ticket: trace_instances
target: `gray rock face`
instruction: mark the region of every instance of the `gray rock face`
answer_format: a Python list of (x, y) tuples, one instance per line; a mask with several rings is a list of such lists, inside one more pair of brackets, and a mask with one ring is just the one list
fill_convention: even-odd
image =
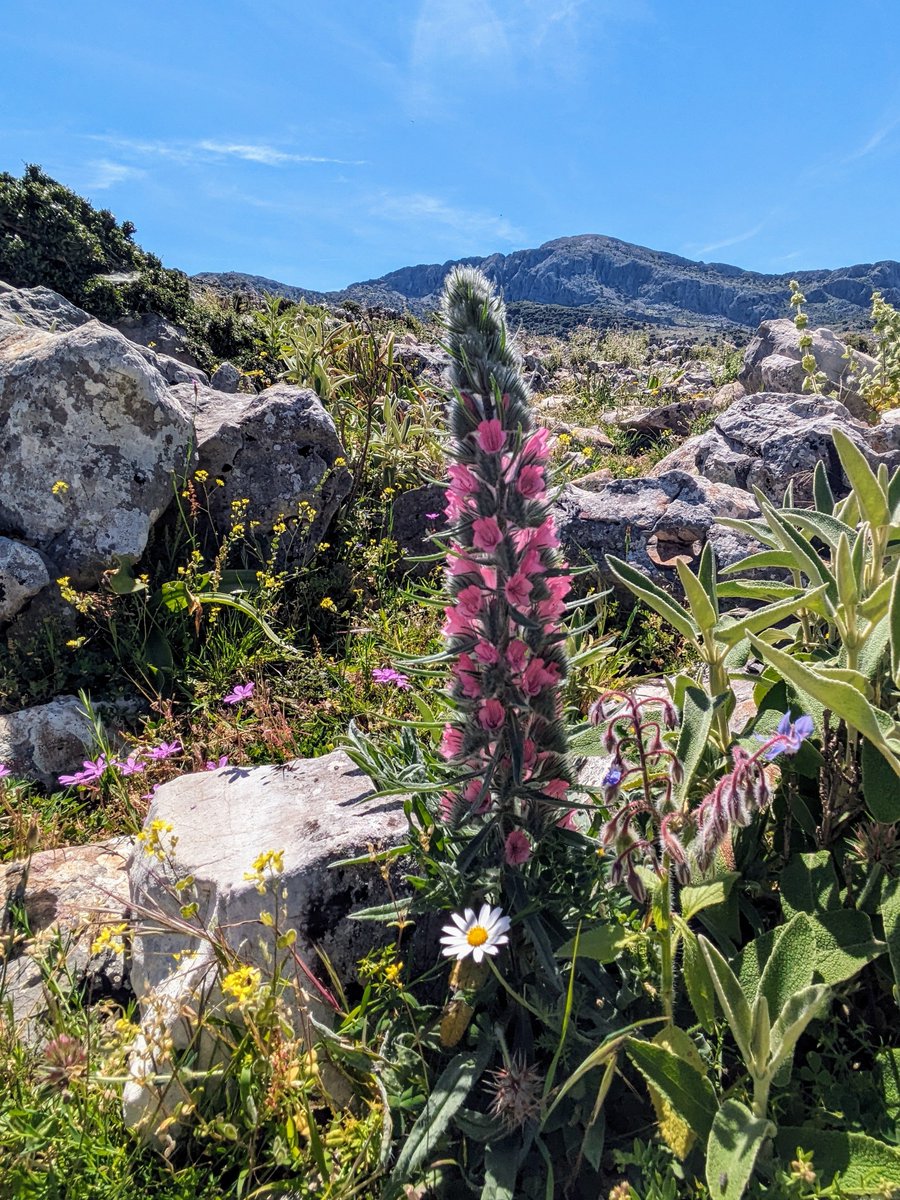
[(415, 379), (436, 387), (445, 387), (449, 385), (451, 360), (447, 352), (437, 345), (412, 341), (396, 343), (394, 349), (394, 361), (406, 370)]
[(29, 599), (38, 594), (51, 580), (43, 559), (37, 552), (22, 543), (0, 536), (0, 623), (7, 623), (22, 609)]
[(650, 476), (660, 476), (673, 469), (698, 474), (709, 480), (749, 490), (758, 486), (769, 499), (779, 503), (789, 482), (794, 481), (795, 499), (803, 503), (811, 497), (812, 473), (817, 462), (822, 461), (835, 495), (849, 490), (830, 434), (836, 426), (849, 436), (874, 467), (883, 460), (891, 471), (900, 461), (900, 426), (883, 425), (872, 428), (854, 419), (841, 402), (816, 395), (760, 393), (745, 397), (717, 416), (711, 430), (688, 440), (654, 466)]
[(191, 367), (197, 367), (196, 359), (189, 349), (188, 331), (156, 313), (151, 312), (127, 316), (115, 324), (115, 328), (130, 340), (135, 343), (156, 351), (158, 355), (169, 357)]
[(57, 785), (58, 775), (79, 770), (92, 742), (93, 731), (76, 696), (63, 696), (45, 704), (0, 717), (0, 761), (10, 767), (15, 775), (36, 781), (49, 788)]
[(671, 432), (681, 435), (688, 433), (691, 424), (700, 416), (710, 411), (712, 407), (712, 401), (705, 397), (697, 397), (660, 405), (645, 411), (621, 418), (617, 423), (620, 428), (645, 436), (651, 436), (666, 432)]
[[(748, 393), (767, 392), (801, 393), (805, 373), (800, 362), (804, 352), (799, 345), (800, 333), (790, 319), (763, 321), (747, 348), (739, 378)], [(826, 391), (833, 392), (856, 416), (866, 417), (869, 410), (857, 391), (857, 380), (845, 355), (847, 347), (830, 329), (821, 328), (808, 331), (812, 339), (811, 353), (816, 357), (818, 370), (825, 375), (827, 382)], [(855, 359), (867, 372), (874, 369), (876, 361), (866, 354), (857, 353)]]
[[(60, 573), (81, 584), (94, 584), (117, 555), (141, 556), (151, 527), (172, 497), (172, 472), (184, 467), (192, 434), (189, 418), (169, 393), (162, 378), (121, 334), (93, 321), (60, 335), (27, 328), (0, 341), (0, 533), (28, 541), (51, 559)], [(67, 485), (53, 493), (56, 480)]]
[(183, 384), (171, 391), (194, 414), (200, 467), (226, 482), (223, 487), (210, 488), (208, 509), (220, 534), (230, 528), (232, 500), (249, 499), (247, 519), (260, 521), (259, 536), (269, 535), (278, 519), (296, 517), (299, 504), (306, 502), (316, 512), (306, 535), (298, 537), (290, 553), (299, 559), (321, 540), (342, 499), (348, 494), (353, 479), (346, 467), (334, 464), (344, 453), (333, 421), (313, 391), (279, 383), (256, 396), (228, 395)]
[[(403, 843), (409, 831), (401, 801), (369, 801), (373, 785), (340, 750), (323, 757), (275, 767), (221, 770), (186, 776), (162, 786), (156, 793), (146, 822), (165, 821), (178, 841), (170, 855), (165, 837), (161, 845), (162, 861), (137, 845), (128, 864), (132, 902), (143, 916), (135, 926), (131, 980), (141, 1005), (146, 1036), (137, 1040), (129, 1067), (134, 1081), (125, 1088), (124, 1109), (127, 1123), (149, 1122), (148, 1133), (171, 1108), (173, 1099), (142, 1080), (166, 1065), (153, 1050), (150, 1032), (155, 1021), (164, 1022), (178, 1047), (193, 1035), (182, 1015), (202, 1001), (209, 1007), (221, 1002), (216, 964), (207, 941), (188, 935), (178, 907), (196, 898), (199, 923), (215, 930), (244, 961), (270, 978), (274, 952), (284, 973), (303, 984), (303, 1003), (313, 1006), (321, 1020), (328, 1014), (294, 962), (295, 951), (312, 970), (318, 970), (317, 946), (326, 952), (341, 979), (353, 979), (357, 962), (379, 935), (369, 922), (347, 921), (348, 913), (390, 899), (377, 865), (331, 870), (332, 862)], [(279, 900), (270, 881), (263, 895), (252, 877), (257, 856), (270, 850), (283, 852), (283, 869), (278, 876)], [(279, 929), (296, 929), (297, 941), (289, 951), (275, 951), (273, 930), (260, 923), (260, 912), (274, 913), (280, 905)], [(197, 1052), (209, 1062), (221, 1051), (202, 1038)], [(175, 894), (172, 884), (191, 874), (195, 881), (189, 893)], [(167, 917), (178, 924), (167, 928)]]
[[(88, 1003), (105, 995), (120, 994), (127, 986), (124, 931), (94, 955), (91, 947), (106, 925), (123, 926), (128, 918), (128, 885), (125, 867), (132, 839), (118, 838), (99, 844), (63, 848), (35, 853), (30, 860), (10, 863), (3, 868), (6, 906), (11, 902), (24, 909), (31, 937), (7, 962), (0, 991), (0, 1002), (11, 1002), (14, 1022), (31, 1042), (40, 1036), (40, 1018), (49, 1009), (41, 960), (49, 954), (52, 962), (47, 964), (56, 985), (64, 990), (82, 989)], [(62, 945), (61, 959), (56, 957), (50, 938)]]
[(227, 394), (236, 394), (239, 387), (241, 376), (240, 370), (230, 362), (224, 362), (217, 369), (210, 378), (209, 384), (212, 389)]
[(0, 283), (0, 321), (8, 321), (17, 325), (59, 333), (70, 331), (92, 320), (89, 314), (78, 308), (63, 297), (45, 287), (18, 289)]
[[(415, 558), (435, 553), (436, 547), (429, 537), (431, 533), (446, 529), (446, 519), (444, 511), (446, 503), (446, 489), (437, 484), (428, 484), (399, 494), (393, 502), (392, 509), (391, 535), (408, 558)], [(413, 572), (422, 575), (428, 574), (434, 563), (411, 564)]]
[(594, 563), (604, 583), (615, 583), (605, 564), (608, 552), (637, 566), (662, 586), (678, 589), (676, 561), (679, 557), (695, 568), (705, 543), (710, 541), (721, 567), (740, 560), (759, 547), (736, 532), (716, 523), (721, 516), (744, 519), (760, 516), (754, 497), (739, 489), (693, 477), (675, 469), (656, 479), (617, 479), (608, 484), (599, 492), (590, 492), (568, 484), (559, 497), (554, 514), (565, 551), (573, 562), (586, 559)]

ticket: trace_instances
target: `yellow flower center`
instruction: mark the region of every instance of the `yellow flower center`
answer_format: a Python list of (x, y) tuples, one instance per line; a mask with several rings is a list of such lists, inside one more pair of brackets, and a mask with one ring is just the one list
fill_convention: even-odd
[(467, 940), (468, 944), (474, 947), (478, 947), (484, 945), (488, 939), (488, 932), (482, 925), (475, 925), (467, 932)]

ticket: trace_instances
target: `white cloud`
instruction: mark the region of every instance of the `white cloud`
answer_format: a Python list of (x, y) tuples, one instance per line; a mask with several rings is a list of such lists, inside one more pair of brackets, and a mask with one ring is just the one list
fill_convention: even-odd
[(494, 214), (455, 206), (438, 197), (424, 193), (394, 194), (385, 192), (372, 199), (371, 210), (373, 214), (393, 221), (406, 222), (430, 229), (442, 228), (469, 239), (498, 239), (509, 244), (526, 241), (526, 234), (501, 214)]
[(206, 139), (191, 141), (151, 141), (104, 135), (87, 135), (90, 140), (102, 142), (123, 152), (127, 152), (140, 157), (159, 157), (185, 165), (200, 162), (214, 162), (229, 157), (273, 167), (297, 164), (333, 164), (345, 166), (365, 165), (365, 160), (350, 160), (341, 158), (297, 153), (280, 149), (267, 143), (235, 142)]
[(844, 164), (866, 157), (876, 151), (888, 137), (900, 124), (900, 116), (896, 116), (885, 122), (878, 128), (854, 151), (843, 160)]
[(764, 229), (764, 223), (760, 222), (752, 228), (743, 232), (697, 248), (694, 252), (701, 257), (719, 250), (748, 241), (757, 236)]
[(83, 185), (87, 189), (94, 191), (105, 190), (125, 181), (141, 177), (145, 175), (144, 171), (138, 168), (106, 159), (90, 160), (87, 165), (90, 172)]

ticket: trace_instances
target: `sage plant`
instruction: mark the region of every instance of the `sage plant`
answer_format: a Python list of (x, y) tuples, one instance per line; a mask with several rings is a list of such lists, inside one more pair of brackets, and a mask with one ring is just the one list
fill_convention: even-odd
[(503, 305), (482, 273), (462, 267), (451, 274), (444, 289), (443, 310), (455, 386), (449, 413), (450, 439), (446, 513), (450, 524), (444, 633), (452, 664), (449, 691), (456, 713), (444, 730), (441, 753), (458, 769), (458, 783), (443, 795), (443, 813), (452, 824), (478, 818), (492, 826), (495, 844), (511, 867), (527, 861), (534, 841), (555, 824), (569, 822), (573, 809), (566, 799), (572, 782), (559, 691), (568, 670), (561, 624), (571, 583), (548, 504), (548, 432), (535, 428), (518, 355), (508, 339)]

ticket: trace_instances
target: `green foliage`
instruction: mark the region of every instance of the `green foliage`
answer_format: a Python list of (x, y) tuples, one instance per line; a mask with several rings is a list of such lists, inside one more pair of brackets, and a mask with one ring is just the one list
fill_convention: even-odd
[(881, 292), (877, 290), (872, 293), (871, 318), (875, 344), (874, 353), (876, 364), (872, 370), (861, 369), (851, 350), (848, 355), (852, 368), (858, 375), (858, 390), (875, 412), (881, 412), (897, 407), (900, 402), (900, 312), (885, 300)]

